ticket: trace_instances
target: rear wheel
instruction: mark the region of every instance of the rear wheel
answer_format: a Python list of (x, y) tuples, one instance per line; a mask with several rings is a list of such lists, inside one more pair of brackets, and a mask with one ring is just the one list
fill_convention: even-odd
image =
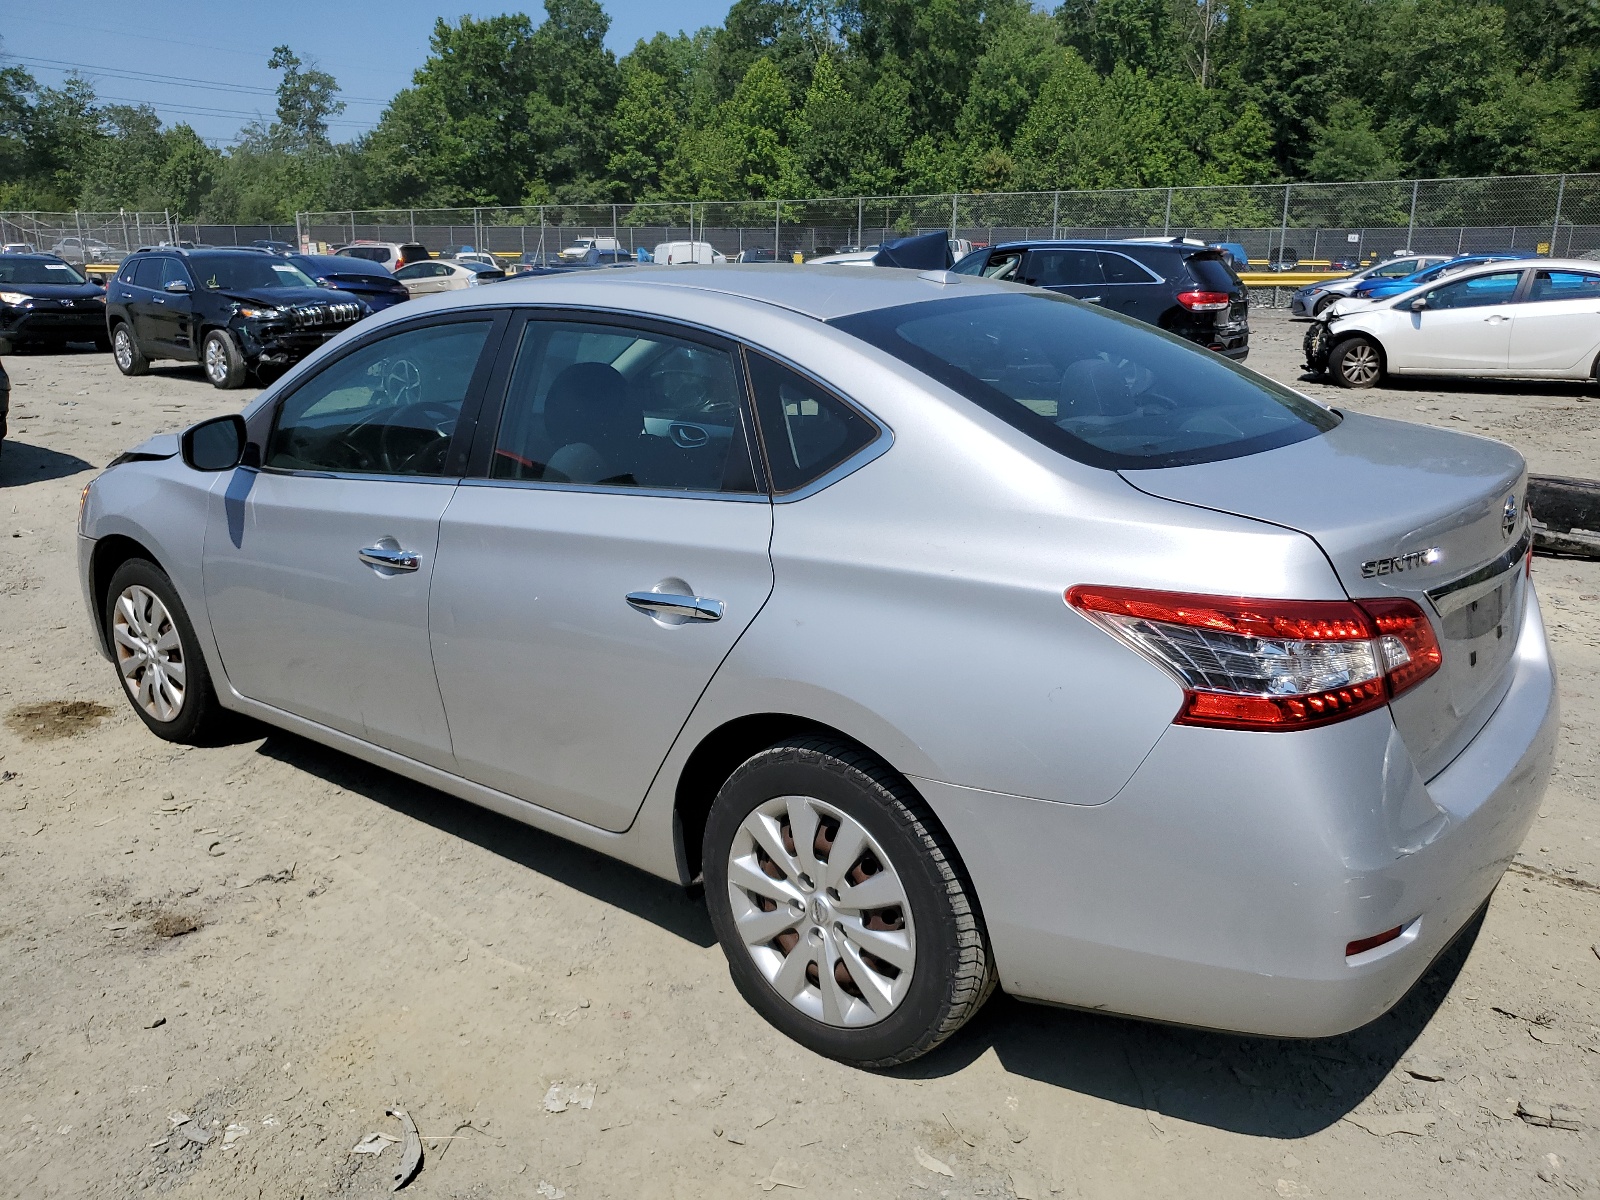
[(105, 620), (114, 660), (132, 708), (152, 732), (169, 741), (200, 745), (218, 733), (226, 716), (218, 701), (191, 623), (168, 576), (151, 561), (131, 558), (114, 571), (107, 593)]
[(246, 378), (247, 368), (242, 354), (235, 339), (229, 331), (217, 329), (207, 333), (202, 346), (202, 365), (208, 380), (219, 389), (235, 389), (243, 386)]
[(1381, 349), (1374, 341), (1362, 335), (1355, 335), (1339, 342), (1332, 350), (1329, 365), (1335, 380), (1342, 386), (1354, 389), (1367, 389), (1377, 386), (1382, 380), (1384, 372)]
[(780, 1031), (819, 1053), (862, 1067), (883, 1067), (919, 1058), (951, 1035), (982, 1006), (996, 980), (974, 896), (944, 833), (911, 787), (878, 759), (846, 743), (822, 737), (800, 737), (778, 743), (748, 760), (723, 785), (708, 817), (703, 847), (707, 902), (734, 981), (748, 1002)]
[(140, 349), (129, 325), (125, 322), (119, 322), (111, 332), (111, 347), (114, 359), (119, 370), (126, 376), (138, 376), (148, 373), (149, 362)]

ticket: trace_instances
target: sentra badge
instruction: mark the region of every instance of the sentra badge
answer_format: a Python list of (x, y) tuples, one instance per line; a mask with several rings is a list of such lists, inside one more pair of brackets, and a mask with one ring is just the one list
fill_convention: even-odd
[(1436, 547), (1399, 555), (1362, 562), (1361, 573), (1363, 578), (1369, 578), (1402, 572), (1438, 562), (1442, 556), (1441, 548)]

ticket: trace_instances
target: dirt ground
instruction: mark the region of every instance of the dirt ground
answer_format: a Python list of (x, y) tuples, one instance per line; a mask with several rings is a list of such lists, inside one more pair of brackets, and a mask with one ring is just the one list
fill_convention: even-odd
[[(0, 460), (0, 1111), (0, 1195), (22, 1197), (301, 1197), (387, 1193), (402, 1150), (351, 1154), (368, 1133), (402, 1134), (385, 1108), (406, 1108), (427, 1140), (424, 1166), (406, 1192), (421, 1197), (733, 1197), (784, 1194), (883, 1197), (1600, 1197), (1600, 810), (1596, 810), (1600, 563), (1539, 558), (1534, 569), (1561, 668), (1566, 732), (1543, 811), (1472, 944), (1457, 947), (1392, 1014), (1346, 1038), (1294, 1043), (1225, 1036), (1030, 1006), (999, 996), (949, 1045), (907, 1070), (865, 1074), (813, 1056), (772, 1031), (736, 995), (699, 900), (625, 867), (283, 733), (248, 729), (234, 745), (186, 750), (155, 740), (133, 715), (90, 639), (73, 560), (77, 492), (93, 471), (144, 437), (238, 406), (250, 393), (219, 394), (187, 367), (125, 381), (104, 354), (13, 355), (13, 437)], [(1584, 387), (1433, 382), (1362, 394), (1304, 385), (1344, 406), (1498, 436), (1518, 446), (1538, 471), (1600, 478), (1600, 402)], [(1251, 365), (1284, 380), (1298, 379), (1300, 325), (1260, 312)]]

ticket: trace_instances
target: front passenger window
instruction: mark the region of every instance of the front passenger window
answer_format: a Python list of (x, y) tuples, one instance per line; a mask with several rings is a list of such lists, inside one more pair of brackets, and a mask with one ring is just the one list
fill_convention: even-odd
[(1446, 309), (1487, 306), (1508, 303), (1512, 300), (1523, 273), (1519, 269), (1451, 281), (1427, 292), (1428, 309)]
[(271, 435), (264, 466), (281, 469), (404, 475), (441, 475), (445, 469), (449, 447), (492, 322), (481, 320), (429, 326), (398, 333), (351, 351), (295, 390), (284, 402)]

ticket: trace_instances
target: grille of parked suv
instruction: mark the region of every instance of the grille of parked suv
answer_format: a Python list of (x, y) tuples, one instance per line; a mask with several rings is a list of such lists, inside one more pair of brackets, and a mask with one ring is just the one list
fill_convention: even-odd
[(290, 310), (293, 322), (297, 327), (312, 328), (353, 323), (363, 315), (362, 306), (354, 303), (337, 303), (335, 304), (315, 304), (298, 306)]

